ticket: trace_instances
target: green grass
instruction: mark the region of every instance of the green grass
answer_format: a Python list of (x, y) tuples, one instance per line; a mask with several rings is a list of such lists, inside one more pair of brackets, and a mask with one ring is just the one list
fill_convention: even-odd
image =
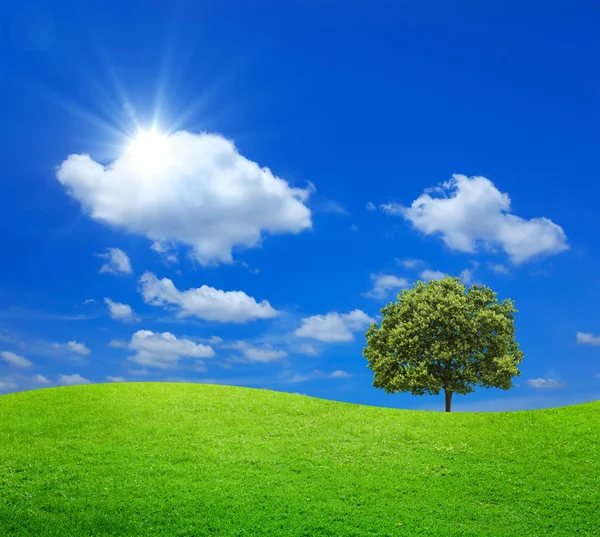
[(546, 410), (477, 414), (410, 411), (355, 405), (255, 389), (175, 383), (134, 383), (61, 387), (0, 396), (0, 536), (233, 536), (488, 536), (600, 535), (600, 402)]

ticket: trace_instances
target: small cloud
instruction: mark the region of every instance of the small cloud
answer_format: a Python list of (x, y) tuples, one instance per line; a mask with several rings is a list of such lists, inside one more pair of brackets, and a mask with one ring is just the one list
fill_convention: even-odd
[(595, 346), (600, 346), (600, 336), (596, 336), (591, 333), (585, 333), (577, 332), (576, 339), (578, 344), (587, 344)]
[(111, 340), (108, 345), (111, 347), (116, 348), (126, 348), (128, 347), (128, 343), (122, 340), (114, 339), (116, 340)]
[(219, 345), (223, 343), (223, 338), (216, 336), (211, 336), (208, 341), (209, 344), (214, 345)]
[(151, 249), (161, 255), (163, 260), (168, 263), (179, 263), (179, 258), (175, 252), (176, 248), (172, 243), (160, 242), (156, 241), (151, 245)]
[(24, 357), (9, 351), (4, 351), (0, 353), (0, 357), (6, 362), (10, 365), (17, 367), (24, 368), (30, 368), (34, 363)]
[(359, 227), (355, 224), (353, 224), (350, 229), (355, 232), (359, 231)]
[(77, 341), (73, 340), (74, 341), (69, 341), (66, 345), (68, 349), (69, 349), (73, 352), (83, 355), (88, 355), (91, 351), (90, 349), (86, 347), (86, 345), (82, 343), (78, 343)]
[(331, 377), (334, 378), (347, 378), (351, 377), (351, 374), (341, 370), (338, 370), (331, 373)]
[(6, 393), (15, 391), (18, 389), (18, 385), (15, 380), (11, 377), (0, 377), (0, 393)]
[(178, 338), (169, 332), (161, 333), (157, 333), (147, 330), (138, 330), (132, 337), (127, 347), (137, 352), (134, 356), (129, 357), (129, 360), (142, 366), (153, 367), (164, 369), (177, 368), (179, 359), (184, 358), (192, 358), (199, 359), (210, 358), (215, 355), (214, 350), (209, 346), (195, 343), (191, 340)]
[(471, 261), (472, 268), (470, 269), (466, 269), (462, 270), (460, 274), (460, 278), (463, 282), (463, 283), (467, 285), (471, 285), (473, 283), (474, 279), (474, 274), (475, 270), (479, 267), (479, 263), (473, 261), (472, 263)]
[(325, 199), (321, 199), (316, 205), (315, 209), (319, 211), (324, 212), (340, 215), (349, 215), (350, 213), (341, 203), (333, 200)]
[(329, 343), (338, 342), (346, 342), (354, 340), (353, 332), (359, 331), (365, 329), (376, 320), (362, 311), (357, 309), (347, 314), (342, 314), (335, 312), (331, 312), (324, 315), (317, 315), (304, 318), (301, 321), (302, 325), (294, 333), (295, 337), (310, 338)]
[(39, 374), (38, 374), (33, 377), (33, 379), (34, 381), (40, 384), (51, 384), (51, 381), (44, 376)]
[(260, 271), (259, 269), (255, 267), (251, 267), (247, 262), (243, 261), (240, 264), (246, 269), (250, 272), (254, 274), (258, 274)]
[(262, 348), (259, 348), (242, 341), (238, 341), (229, 347), (240, 351), (244, 357), (243, 360), (237, 359), (233, 359), (237, 361), (266, 363), (270, 363), (281, 359), (289, 355), (284, 351), (275, 349), (270, 345), (266, 345)]
[(106, 378), (109, 382), (120, 383), (124, 382), (126, 381), (125, 377), (119, 376), (107, 376)]
[(380, 205), (380, 209), (386, 214), (395, 216), (398, 215), (402, 215), (403, 213), (404, 207), (400, 204), (394, 203), (390, 203), (388, 204), (384, 204)]
[(107, 259), (107, 262), (103, 264), (100, 270), (100, 273), (121, 274), (132, 274), (132, 269), (130, 261), (126, 253), (118, 248), (108, 248), (106, 253), (96, 255), (101, 258)]
[(309, 381), (312, 380), (318, 380), (342, 378), (348, 378), (352, 376), (349, 373), (339, 370), (329, 374), (318, 370), (314, 370), (308, 373), (297, 373), (288, 370), (279, 375), (280, 382), (286, 384), (291, 384)]
[(427, 269), (420, 273), (420, 278), (421, 278), (426, 281), (435, 280), (439, 280), (443, 279), (446, 275), (446, 274), (440, 271), (436, 271)]
[(369, 211), (374, 211), (376, 210), (376, 206), (371, 202), (370, 201), (366, 203), (366, 209)]
[(306, 344), (301, 344), (296, 351), (297, 353), (309, 356), (317, 356), (318, 354), (317, 350), (312, 346), (312, 345), (304, 343)]
[(272, 307), (268, 301), (264, 300), (259, 303), (253, 298), (241, 291), (223, 291), (204, 285), (200, 288), (190, 289), (186, 291), (179, 291), (170, 279), (164, 278), (160, 280), (152, 273), (146, 271), (140, 279), (139, 285), (144, 301), (148, 304), (156, 306), (175, 306), (179, 309), (178, 316), (183, 317), (195, 316), (205, 320), (221, 322), (243, 323), (260, 319), (270, 319), (278, 316), (279, 312)]
[(112, 301), (110, 298), (105, 298), (104, 300), (108, 307), (112, 319), (121, 321), (126, 322), (132, 322), (137, 320), (137, 319), (132, 309), (129, 305)]
[(84, 300), (83, 304), (86, 305), (93, 303), (95, 303), (95, 300), (93, 299), (88, 299)]
[(371, 274), (370, 277), (374, 282), (373, 289), (363, 295), (371, 298), (380, 299), (385, 297), (393, 290), (398, 290), (404, 288), (409, 287), (409, 283), (407, 279), (387, 274)]
[(424, 260), (410, 258), (404, 259), (400, 259), (396, 258), (397, 263), (408, 269), (413, 269), (424, 264)]
[(488, 262), (487, 267), (493, 272), (506, 275), (510, 273), (508, 268), (505, 265)]
[(560, 388), (564, 386), (564, 384), (554, 379), (549, 379), (540, 378), (534, 379), (527, 380), (528, 385), (533, 388), (537, 389), (541, 389)]
[(91, 381), (83, 377), (80, 374), (64, 375), (61, 374), (57, 376), (58, 384), (63, 385), (70, 385), (87, 384), (91, 383)]

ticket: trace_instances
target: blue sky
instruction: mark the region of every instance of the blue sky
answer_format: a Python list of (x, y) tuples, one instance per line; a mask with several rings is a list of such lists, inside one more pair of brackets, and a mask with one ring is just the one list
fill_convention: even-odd
[(599, 6), (593, 2), (466, 3), (454, 8), (445, 3), (289, 0), (252, 2), (111, 1), (4, 3), (0, 9), (1, 108), (0, 238), (5, 253), (0, 268), (0, 391), (7, 392), (83, 382), (182, 380), (265, 388), (363, 404), (442, 411), (442, 396), (387, 395), (374, 387), (362, 353), (365, 328), (402, 288), (446, 273), (489, 286), (502, 298), (513, 298), (518, 309), (517, 338), (525, 355), (515, 387), (509, 391), (479, 389), (452, 402), (454, 411), (516, 410), (566, 405), (600, 399), (600, 243), (597, 212), (599, 201)]

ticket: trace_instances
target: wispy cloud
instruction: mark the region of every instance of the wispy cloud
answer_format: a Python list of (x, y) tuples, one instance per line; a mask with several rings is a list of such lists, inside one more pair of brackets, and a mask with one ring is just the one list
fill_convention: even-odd
[(587, 344), (595, 346), (600, 346), (600, 335), (596, 336), (591, 333), (587, 333), (577, 332), (576, 336), (576, 340), (578, 344)]
[(402, 259), (396, 258), (396, 262), (402, 266), (408, 269), (414, 269), (418, 267), (423, 265), (425, 263), (423, 260), (411, 258)]
[(440, 271), (430, 270), (431, 269), (426, 269), (420, 273), (420, 277), (421, 279), (426, 281), (435, 280), (439, 280), (443, 279), (446, 275), (446, 274)]
[(12, 352), (8, 351), (0, 352), (0, 356), (4, 361), (10, 365), (21, 368), (28, 368), (32, 366), (33, 362), (24, 357)]
[(63, 385), (67, 385), (88, 384), (92, 382), (88, 379), (84, 377), (79, 374), (70, 374), (72, 375), (59, 374), (57, 377), (58, 384)]
[(65, 349), (78, 354), (82, 355), (86, 355), (91, 353), (91, 351), (84, 343), (80, 343), (75, 340), (72, 340), (65, 344), (54, 343), (53, 346), (56, 349)]
[(363, 293), (363, 295), (371, 298), (380, 299), (384, 298), (389, 295), (391, 291), (398, 291), (409, 286), (409, 282), (406, 278), (398, 277), (394, 275), (386, 274), (371, 274), (370, 277), (374, 282), (373, 287), (370, 291)]
[(71, 314), (51, 313), (23, 308), (12, 307), (6, 310), (0, 311), (0, 318), (7, 319), (43, 320), (54, 321), (82, 321), (95, 319), (100, 316), (97, 314)]
[(527, 384), (531, 387), (537, 389), (548, 389), (565, 387), (563, 383), (555, 379), (536, 378), (538, 379), (533, 379), (527, 380)]
[(132, 268), (128, 255), (122, 250), (117, 248), (108, 248), (106, 253), (96, 255), (101, 258), (106, 259), (106, 262), (100, 267), (100, 273), (108, 273), (117, 275), (120, 274), (132, 274)]
[(231, 348), (240, 351), (242, 355), (242, 358), (233, 358), (232, 361), (238, 361), (252, 363), (269, 363), (277, 361), (288, 356), (288, 353), (280, 349), (276, 349), (271, 345), (266, 345), (262, 347), (257, 347), (243, 341), (238, 341), (223, 348)]

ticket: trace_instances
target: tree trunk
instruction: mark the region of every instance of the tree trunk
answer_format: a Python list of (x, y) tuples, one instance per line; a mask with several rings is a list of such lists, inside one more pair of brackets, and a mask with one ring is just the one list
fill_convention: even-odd
[(445, 411), (447, 412), (451, 412), (451, 406), (452, 392), (445, 390)]

